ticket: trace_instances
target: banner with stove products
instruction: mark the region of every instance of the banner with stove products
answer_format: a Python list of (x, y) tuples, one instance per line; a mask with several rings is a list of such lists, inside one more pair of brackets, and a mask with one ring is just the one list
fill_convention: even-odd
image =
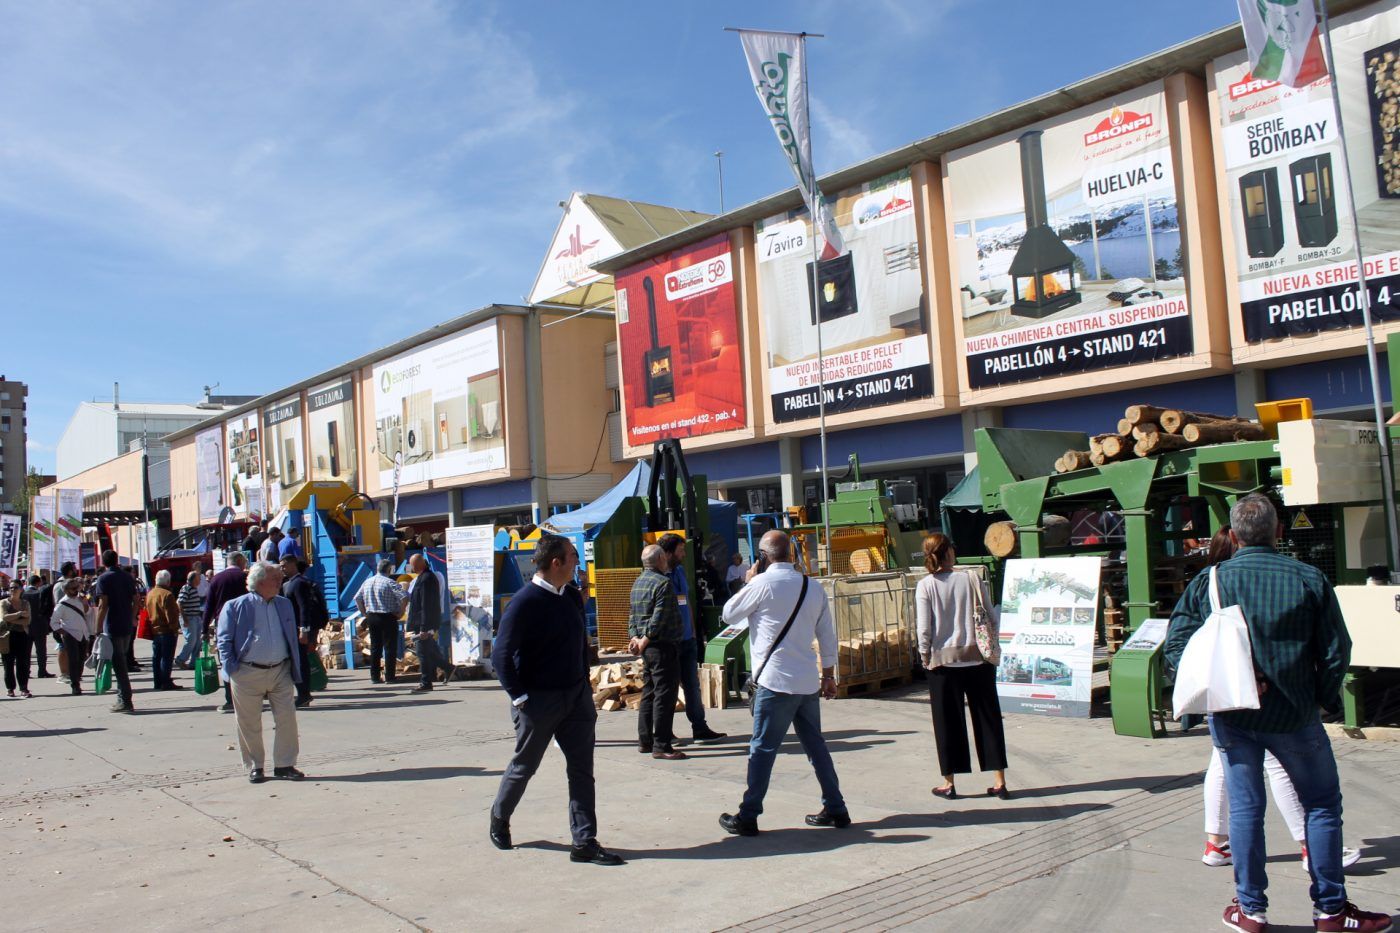
[[(8, 577), (12, 580), (18, 578), (17, 574), (22, 524), (22, 518), (16, 514), (5, 513), (0, 515), (0, 574)], [(37, 571), (38, 565), (31, 562), (31, 571)]]
[(495, 321), (487, 321), (376, 364), (372, 371), (379, 485), (387, 491), (395, 482), (395, 454), (401, 454), (403, 464), (399, 482), (403, 485), (506, 468), (505, 414), (502, 402), (498, 333)]
[(1362, 326), (1360, 291), (1357, 285), (1352, 209), (1347, 195), (1342, 146), (1350, 159), (1373, 317), (1379, 322), (1400, 318), (1400, 6), (1380, 4), (1332, 20), (1332, 40), (1345, 134), (1339, 133), (1329, 74), (1296, 89), (1252, 76), (1244, 51), (1217, 59), (1213, 68), (1220, 125), (1214, 141), (1226, 166), (1219, 193), (1227, 206), (1236, 249), (1231, 261), (1237, 284), (1244, 335), (1249, 344)]
[(224, 430), (216, 425), (195, 435), (196, 480), (199, 520), (203, 525), (216, 522), (226, 502), (226, 493), (223, 475), (223, 452)]
[(254, 411), (225, 421), (225, 449), (227, 453), (228, 493), (227, 503), (233, 509), (235, 517), (241, 518), (255, 516), (264, 517), (264, 500), (262, 483), (260, 431), (258, 414)]
[(490, 649), (494, 633), (493, 621), (495, 560), (494, 547), (495, 526), (487, 524), (448, 528), (446, 532), (446, 563), (451, 607), (451, 660), (454, 665), (485, 662), (489, 667)]
[(1089, 716), (1093, 670), (1093, 650), (1099, 601), (1101, 560), (1094, 556), (1007, 560), (1000, 609), (1000, 639), (1002, 655), (997, 674), (998, 691), (1004, 711), (1080, 717)]
[(357, 490), (357, 446), (355, 442), (355, 407), (353, 378), (343, 377), (328, 383), (308, 388), (306, 395), (306, 419), (309, 438), (308, 462), (309, 478), (318, 481), (343, 481)]
[(31, 499), (31, 533), (30, 566), (31, 572), (47, 569), (56, 571), (60, 565), (56, 562), (57, 516), (57, 499), (52, 496), (36, 496)]
[(669, 438), (685, 438), (748, 427), (748, 417), (733, 261), (727, 234), (720, 234), (687, 248), (660, 255), (616, 274), (615, 278), (618, 349), (627, 444), (635, 446)]
[(827, 413), (869, 409), (932, 395), (932, 366), (911, 177), (906, 169), (839, 193), (834, 200), (834, 213), (847, 253), (820, 263), (814, 294), (810, 221), (805, 208), (767, 218), (756, 225), (759, 306), (764, 320), (771, 409), (775, 423), (814, 418), (819, 414), (817, 324), (821, 321), (822, 371)]
[(56, 502), (57, 512), (55, 527), (55, 542), (56, 550), (55, 559), (60, 567), (66, 562), (77, 562), (79, 558), (79, 546), (83, 536), (84, 491), (80, 489), (58, 489)]
[(1155, 82), (1116, 97), (952, 153), (945, 162), (952, 220), (952, 267), (959, 292), (968, 385), (975, 389), (1142, 363), (1193, 353), (1190, 306), (1186, 295), (1176, 185), (1163, 84)]
[(306, 468), (302, 436), (302, 405), (300, 397), (296, 396), (279, 401), (263, 409), (263, 446), (268, 511), (274, 515), (291, 496), (306, 480)]

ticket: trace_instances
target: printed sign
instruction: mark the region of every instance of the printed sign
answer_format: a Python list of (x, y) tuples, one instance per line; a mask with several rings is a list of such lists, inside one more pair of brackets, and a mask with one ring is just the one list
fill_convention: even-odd
[(1004, 578), (1000, 620), (1001, 661), (997, 673), (998, 691), (1005, 710), (1062, 716), (1088, 717), (1090, 710), (1094, 641), (1098, 608), (1101, 561), (1093, 556), (1007, 560)]
[(575, 193), (569, 202), (529, 297), (530, 302), (544, 302), (563, 296), (579, 287), (600, 281), (606, 274), (593, 271), (591, 266), (622, 251), (621, 246), (579, 194)]
[(223, 475), (223, 451), (224, 431), (217, 426), (198, 433), (195, 438), (196, 478), (199, 521), (205, 524), (215, 523), (225, 504), (225, 485)]
[(57, 500), (52, 496), (36, 496), (31, 499), (31, 538), (30, 569), (35, 572), (46, 569), (56, 571), (59, 566), (56, 562), (57, 514)]
[(1163, 87), (1158, 83), (950, 154), (947, 167), (953, 225), (953, 267), (959, 289), (968, 385), (976, 389), (1188, 355), (1193, 351), (1190, 309), (1185, 290), (1176, 186)]
[(55, 525), (56, 562), (60, 567), (67, 562), (77, 562), (79, 558), (79, 545), (82, 539), (82, 531), (84, 504), (84, 491), (80, 489), (58, 489), (57, 494), (57, 513)]
[(260, 433), (257, 412), (250, 412), (225, 422), (225, 446), (227, 458), (229, 484), (227, 501), (237, 518), (264, 515), (262, 483)]
[(17, 573), (22, 523), (21, 516), (4, 512), (0, 517), (0, 574), (8, 577), (13, 580), (17, 578)]
[(306, 480), (306, 467), (302, 436), (302, 406), (300, 397), (292, 397), (266, 407), (263, 411), (263, 449), (265, 456), (265, 488), (270, 512), (275, 513)]
[(448, 568), (448, 585), (452, 607), (451, 622), (452, 641), (451, 658), (453, 665), (483, 662), (489, 667), (490, 647), (495, 632), (492, 612), (494, 604), (494, 527), (490, 524), (448, 528), (446, 532), (446, 560)]
[(349, 378), (307, 389), (306, 421), (309, 438), (308, 461), (309, 478), (319, 481), (343, 480), (353, 488), (357, 488), (357, 446), (355, 442), (355, 423), (354, 384)]

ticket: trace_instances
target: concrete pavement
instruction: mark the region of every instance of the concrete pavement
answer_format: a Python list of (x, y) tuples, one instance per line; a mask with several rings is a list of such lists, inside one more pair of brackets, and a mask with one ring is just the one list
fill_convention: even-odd
[[(746, 708), (710, 712), (711, 723), (740, 741), (696, 750), (690, 762), (661, 762), (636, 754), (632, 713), (600, 714), (597, 771), (601, 842), (630, 860), (623, 868), (570, 864), (562, 757), (551, 751), (512, 823), (517, 850), (499, 853), (486, 840), (487, 811), (513, 743), (505, 697), (492, 681), (455, 685), (413, 697), (410, 682), (371, 689), (366, 672), (333, 671), (330, 690), (299, 716), (305, 782), (248, 785), (237, 756), (233, 717), (213, 711), (221, 698), (137, 690), (137, 716), (109, 714), (110, 697), (70, 697), (55, 680), (33, 681), (35, 700), (0, 701), (7, 793), (0, 800), (0, 843), (13, 869), (5, 893), (6, 929), (48, 931), (88, 927), (100, 919), (119, 929), (184, 930), (233, 921), (275, 930), (751, 929), (1034, 928), (1165, 930), (1215, 929), (1232, 894), (1231, 871), (1202, 866), (1200, 777), (1209, 753), (1203, 730), (1154, 742), (1115, 737), (1108, 720), (1073, 721), (1007, 716), (1012, 801), (968, 797), (947, 803), (928, 793), (937, 781), (926, 696), (917, 687), (884, 697), (823, 703), (824, 723), (856, 825), (845, 831), (808, 829), (801, 818), (818, 808), (816, 781), (794, 740), (778, 761), (759, 838), (724, 836), (715, 818), (738, 804), (745, 768)], [(1400, 911), (1400, 835), (1396, 832), (1398, 743), (1337, 741), (1346, 798), (1347, 842), (1366, 849), (1351, 881), (1352, 898), (1368, 909)], [(1306, 878), (1277, 813), (1270, 813), (1272, 919), (1278, 929), (1310, 929)], [(958, 782), (963, 794), (984, 789), (990, 777), (973, 774)]]

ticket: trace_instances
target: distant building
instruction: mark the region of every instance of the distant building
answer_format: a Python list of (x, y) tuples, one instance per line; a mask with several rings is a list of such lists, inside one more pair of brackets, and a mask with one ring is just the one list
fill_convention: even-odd
[(5, 375), (0, 374), (0, 511), (13, 511), (12, 500), (22, 489), (27, 468), (26, 451), (27, 426), (26, 407), (27, 385), (22, 382), (8, 380)]

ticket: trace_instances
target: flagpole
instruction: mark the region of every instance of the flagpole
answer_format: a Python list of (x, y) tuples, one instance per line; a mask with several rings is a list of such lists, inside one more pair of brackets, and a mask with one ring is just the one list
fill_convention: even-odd
[(1400, 524), (1397, 520), (1391, 441), (1383, 410), (1378, 362), (1357, 206), (1344, 127), (1337, 66), (1332, 44), (1327, 0), (1319, 0), (1320, 17), (1342, 158), (1350, 207), (1357, 266), (1357, 274), (1367, 351), (1367, 356), (1373, 402), (1373, 415), (1377, 426), (1380, 457), (1383, 505), (1388, 529), (1390, 582), (1400, 582)]

